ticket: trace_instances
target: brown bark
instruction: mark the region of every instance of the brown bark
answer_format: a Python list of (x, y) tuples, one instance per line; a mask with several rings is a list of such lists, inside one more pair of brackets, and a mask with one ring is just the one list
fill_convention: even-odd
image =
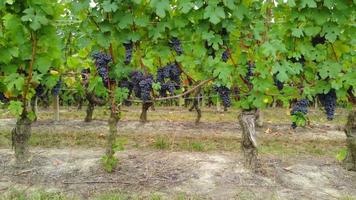
[(356, 171), (356, 112), (355, 110), (350, 112), (347, 123), (345, 127), (345, 132), (347, 137), (346, 142), (347, 140), (347, 154), (345, 159), (343, 162), (344, 166), (347, 170)]
[(147, 113), (148, 109), (154, 104), (151, 102), (144, 102), (146, 103), (142, 103), (142, 111), (140, 116), (140, 120), (142, 123), (146, 123), (147, 121)]
[(244, 164), (246, 168), (248, 168), (252, 170), (256, 170), (258, 162), (257, 157), (258, 154), (257, 149), (256, 135), (255, 126), (255, 112), (253, 111), (242, 111), (242, 112), (239, 116), (239, 122), (242, 129), (242, 134), (241, 147), (244, 154), (244, 158), (245, 160)]
[(31, 100), (31, 109), (35, 116), (34, 120), (32, 121), (37, 121), (38, 107), (38, 98), (35, 94)]
[(117, 133), (117, 124), (119, 120), (119, 113), (114, 111), (111, 111), (111, 113), (110, 117), (108, 121), (109, 127), (109, 133), (107, 138), (106, 155), (108, 158), (112, 158), (114, 156), (114, 152), (115, 153), (113, 148), (115, 144)]
[(257, 109), (255, 114), (256, 116), (256, 125), (259, 127), (263, 127), (263, 114), (261, 110), (259, 109)]
[(31, 121), (32, 120), (28, 119), (26, 112), (25, 114), (24, 112), (20, 119), (18, 119), (15, 127), (12, 131), (12, 147), (13, 147), (15, 151), (16, 165), (21, 167), (24, 164), (28, 161), (30, 153), (29, 152), (29, 147), (28, 142), (30, 138), (31, 134)]
[(201, 109), (199, 107), (199, 99), (201, 88), (200, 86), (195, 92), (195, 98), (194, 98), (192, 107), (188, 110), (191, 111), (194, 109), (196, 110), (197, 114), (196, 121), (195, 119), (195, 124), (199, 124), (200, 123), (201, 115), (202, 117), (201, 113)]
[(86, 112), (86, 116), (84, 121), (87, 122), (91, 122), (92, 120), (93, 112), (96, 104), (97, 105), (101, 105), (99, 106), (105, 105), (106, 102), (103, 100), (97, 97), (92, 93), (90, 92), (86, 92), (86, 98), (88, 101), (88, 106)]
[(92, 120), (93, 113), (95, 105), (94, 106), (93, 102), (89, 101), (88, 104), (86, 112), (86, 116), (84, 121), (87, 122), (91, 122)]

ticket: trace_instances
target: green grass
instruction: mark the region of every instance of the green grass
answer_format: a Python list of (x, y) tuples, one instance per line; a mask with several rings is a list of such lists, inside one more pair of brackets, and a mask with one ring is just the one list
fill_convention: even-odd
[[(122, 145), (124, 149), (132, 149), (145, 150), (149, 149), (154, 150), (156, 149), (168, 151), (186, 151), (209, 152), (219, 151), (240, 152), (240, 138), (229, 136), (191, 136), (183, 135), (173, 136), (166, 134), (135, 134), (129, 133), (125, 134), (121, 133), (119, 139), (126, 142)], [(258, 138), (259, 146), (259, 153), (262, 154), (299, 156), (300, 155), (327, 156), (335, 158), (339, 151), (346, 146), (346, 142), (342, 140), (324, 140), (302, 139), (291, 139), (288, 134), (283, 136), (266, 136)], [(70, 147), (91, 148), (104, 148), (106, 143), (106, 136), (93, 132), (84, 132), (80, 131), (74, 132), (61, 132), (51, 133), (33, 132), (30, 141), (30, 146), (34, 147), (51, 148), (66, 148)], [(11, 133), (8, 131), (4, 132), (0, 132), (1, 141), (0, 148), (10, 148), (11, 140)]]
[[(169, 121), (194, 121), (196, 117), (196, 112), (188, 112), (188, 108), (180, 107), (172, 107), (156, 106), (156, 111), (149, 110), (148, 115), (148, 120), (153, 121), (160, 121), (164, 120)], [(337, 108), (334, 121), (328, 121), (322, 109), (315, 109), (310, 106), (308, 116), (312, 124), (342, 125), (346, 123), (348, 110), (341, 108)], [(201, 121), (206, 122), (236, 122), (238, 114), (240, 113), (240, 109), (233, 108), (226, 112), (217, 112), (215, 107), (207, 108), (209, 107), (202, 107), (202, 116)], [(289, 108), (268, 108), (263, 110), (263, 113), (265, 121), (272, 124), (290, 124)], [(60, 119), (69, 120), (74, 120), (83, 119), (84, 121), (86, 107), (84, 106), (82, 110), (78, 110), (74, 107), (61, 107)], [(129, 107), (122, 107), (122, 120), (131, 120), (138, 121), (140, 116), (141, 108), (140, 104)], [(107, 120), (109, 116), (108, 111), (106, 107), (96, 107), (93, 114), (94, 119)], [(50, 109), (41, 109), (38, 116), (40, 120), (53, 120), (53, 111)], [(0, 118), (14, 118), (6, 109), (0, 109)]]
[(40, 189), (32, 191), (21, 190), (13, 188), (10, 188), (5, 192), (1, 194), (0, 199), (1, 200), (72, 200), (76, 199), (72, 197), (70, 198), (59, 192), (50, 192), (43, 190)]

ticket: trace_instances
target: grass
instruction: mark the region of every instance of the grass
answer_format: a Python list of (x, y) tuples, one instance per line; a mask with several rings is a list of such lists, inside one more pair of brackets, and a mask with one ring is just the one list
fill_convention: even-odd
[[(205, 152), (223, 151), (236, 152), (240, 152), (240, 138), (231, 136), (192, 136), (182, 135), (174, 136), (166, 134), (157, 134), (123, 133), (119, 135), (119, 140), (126, 141), (123, 145), (125, 149), (133, 149), (144, 150), (149, 149), (153, 150), (156, 149), (168, 151), (182, 151)], [(298, 156), (303, 155), (324, 156), (335, 157), (341, 149), (345, 148), (346, 142), (342, 140), (320, 140), (291, 138), (289, 135), (284, 135), (280, 136), (267, 136), (259, 137), (259, 153), (261, 154)], [(50, 132), (33, 132), (30, 141), (30, 145), (34, 147), (51, 148), (66, 148), (70, 147), (93, 148), (101, 148), (105, 147), (106, 141), (106, 136), (97, 133), (77, 130), (79, 131), (48, 133)], [(1, 143), (0, 147), (5, 148), (10, 148), (11, 135), (10, 131), (0, 132)]]
[(67, 196), (59, 192), (50, 192), (40, 189), (29, 191), (12, 188), (10, 188), (0, 196), (0, 200), (72, 200), (76, 199), (72, 197), (67, 197)]
[[(149, 110), (148, 117), (149, 121), (160, 121), (164, 120), (169, 121), (194, 121), (196, 117), (196, 112), (188, 112), (188, 108), (180, 107), (170, 107), (156, 106), (156, 111)], [(309, 108), (308, 116), (312, 124), (318, 124), (341, 125), (345, 124), (346, 122), (348, 111), (342, 108), (337, 108), (335, 115), (335, 119), (332, 121), (328, 121), (323, 111), (320, 109)], [(209, 107), (202, 107), (202, 122), (236, 122), (238, 114), (240, 113), (240, 109), (233, 108), (226, 112), (217, 112), (215, 107), (207, 108)], [(272, 124), (289, 124), (290, 122), (289, 109), (285, 108), (268, 108), (263, 110), (263, 113), (265, 121)], [(74, 107), (61, 107), (60, 116), (61, 119), (72, 120), (84, 119), (85, 115), (85, 106), (82, 110), (78, 110)], [(137, 105), (135, 106), (127, 107), (123, 107), (122, 112), (122, 120), (129, 120), (138, 121), (142, 107)], [(107, 120), (109, 116), (108, 111), (106, 107), (96, 107), (93, 114), (94, 119)], [(53, 120), (53, 111), (50, 109), (40, 109), (40, 112), (38, 116), (40, 120)], [(15, 118), (6, 110), (0, 109), (0, 118)]]

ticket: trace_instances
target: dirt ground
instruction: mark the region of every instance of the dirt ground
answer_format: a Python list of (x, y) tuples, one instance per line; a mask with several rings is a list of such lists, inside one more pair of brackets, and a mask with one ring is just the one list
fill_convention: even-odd
[[(28, 191), (40, 188), (50, 191), (58, 191), (70, 197), (75, 197), (81, 199), (96, 199), (96, 195), (111, 192), (124, 192), (130, 194), (128, 199), (136, 199), (131, 196), (136, 193), (141, 199), (154, 199), (151, 194), (157, 194), (162, 199), (310, 199), (356, 199), (356, 172), (345, 171), (336, 159), (333, 151), (344, 147), (345, 135), (340, 124), (329, 125), (321, 122), (315, 122), (310, 126), (291, 131), (288, 124), (277, 120), (267, 121), (262, 128), (257, 128), (258, 137), (261, 142), (260, 167), (259, 173), (250, 172), (243, 167), (241, 154), (238, 150), (239, 140), (241, 136), (239, 125), (232, 114), (212, 114), (213, 118), (207, 118), (198, 125), (194, 125), (194, 114), (179, 113), (184, 120), (173, 120), (178, 111), (170, 112), (160, 111), (148, 123), (143, 124), (126, 115), (119, 123), (118, 128), (119, 135), (133, 136), (137, 142), (142, 143), (146, 140), (154, 140), (156, 136), (165, 136), (170, 139), (180, 138), (197, 141), (206, 141), (202, 144), (221, 144), (227, 140), (237, 147), (231, 149), (218, 147), (208, 150), (201, 149), (197, 152), (193, 150), (181, 148), (167, 148), (161, 149), (153, 147), (138, 148), (131, 146), (115, 154), (120, 162), (117, 168), (110, 174), (104, 171), (100, 162), (101, 157), (104, 153), (103, 147), (94, 143), (83, 144), (76, 142), (69, 146), (53, 145), (61, 140), (73, 140), (81, 133), (90, 140), (99, 140), (103, 142), (108, 129), (106, 120), (101, 118), (89, 123), (84, 123), (81, 116), (72, 116), (69, 111), (63, 111), (64, 118), (57, 122), (53, 122), (46, 113), (42, 113), (42, 118), (32, 126), (32, 133), (38, 138), (44, 140), (50, 138), (54, 142), (49, 146), (44, 146), (40, 143), (31, 148), (32, 156), (30, 165), (24, 169), (14, 168), (14, 157), (9, 145), (9, 133), (16, 123), (15, 119), (2, 116), (0, 120), (0, 166), (0, 197), (12, 188), (19, 188)], [(293, 148), (304, 151), (298, 153), (289, 153)], [(304, 145), (303, 149), (312, 148), (310, 152), (299, 148)], [(139, 112), (133, 112), (136, 118)]]
[(126, 151), (117, 153), (120, 163), (119, 167), (111, 174), (105, 173), (100, 165), (100, 157), (104, 152), (100, 150), (76, 149), (33, 149), (32, 165), (25, 169), (17, 169), (13, 167), (12, 152), (7, 149), (2, 149), (0, 161), (1, 165), (0, 172), (0, 191), (12, 187), (44, 187), (49, 190), (59, 191), (85, 199), (91, 198), (100, 192), (120, 190), (139, 192), (143, 195), (157, 192), (167, 199), (171, 199), (175, 195), (181, 193), (201, 199), (340, 199), (347, 196), (356, 197), (356, 173), (346, 171), (336, 162), (330, 159), (309, 157), (283, 160), (271, 157), (262, 158), (261, 172), (256, 174), (243, 168), (241, 155), (227, 152), (205, 153), (151, 151), (147, 152), (133, 151)]

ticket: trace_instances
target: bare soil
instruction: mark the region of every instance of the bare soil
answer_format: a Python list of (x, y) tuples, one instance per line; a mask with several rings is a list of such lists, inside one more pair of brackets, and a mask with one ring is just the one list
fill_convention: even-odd
[(100, 149), (33, 149), (32, 164), (25, 169), (18, 169), (13, 167), (12, 152), (8, 149), (1, 149), (0, 167), (0, 191), (12, 187), (36, 188), (41, 187), (58, 191), (84, 199), (93, 198), (96, 194), (108, 191), (122, 190), (141, 193), (142, 195), (157, 192), (168, 199), (177, 194), (182, 192), (190, 196), (194, 196), (204, 199), (337, 199), (347, 196), (356, 198), (356, 173), (344, 170), (336, 161), (324, 158), (307, 157), (292, 158), (283, 160), (272, 157), (264, 157), (261, 161), (261, 173), (253, 173), (245, 169), (242, 165), (241, 155), (227, 152), (205, 153), (149, 151), (150, 152), (126, 151), (117, 153), (120, 163), (117, 169), (111, 174), (104, 172), (100, 164), (100, 157), (104, 152)]

